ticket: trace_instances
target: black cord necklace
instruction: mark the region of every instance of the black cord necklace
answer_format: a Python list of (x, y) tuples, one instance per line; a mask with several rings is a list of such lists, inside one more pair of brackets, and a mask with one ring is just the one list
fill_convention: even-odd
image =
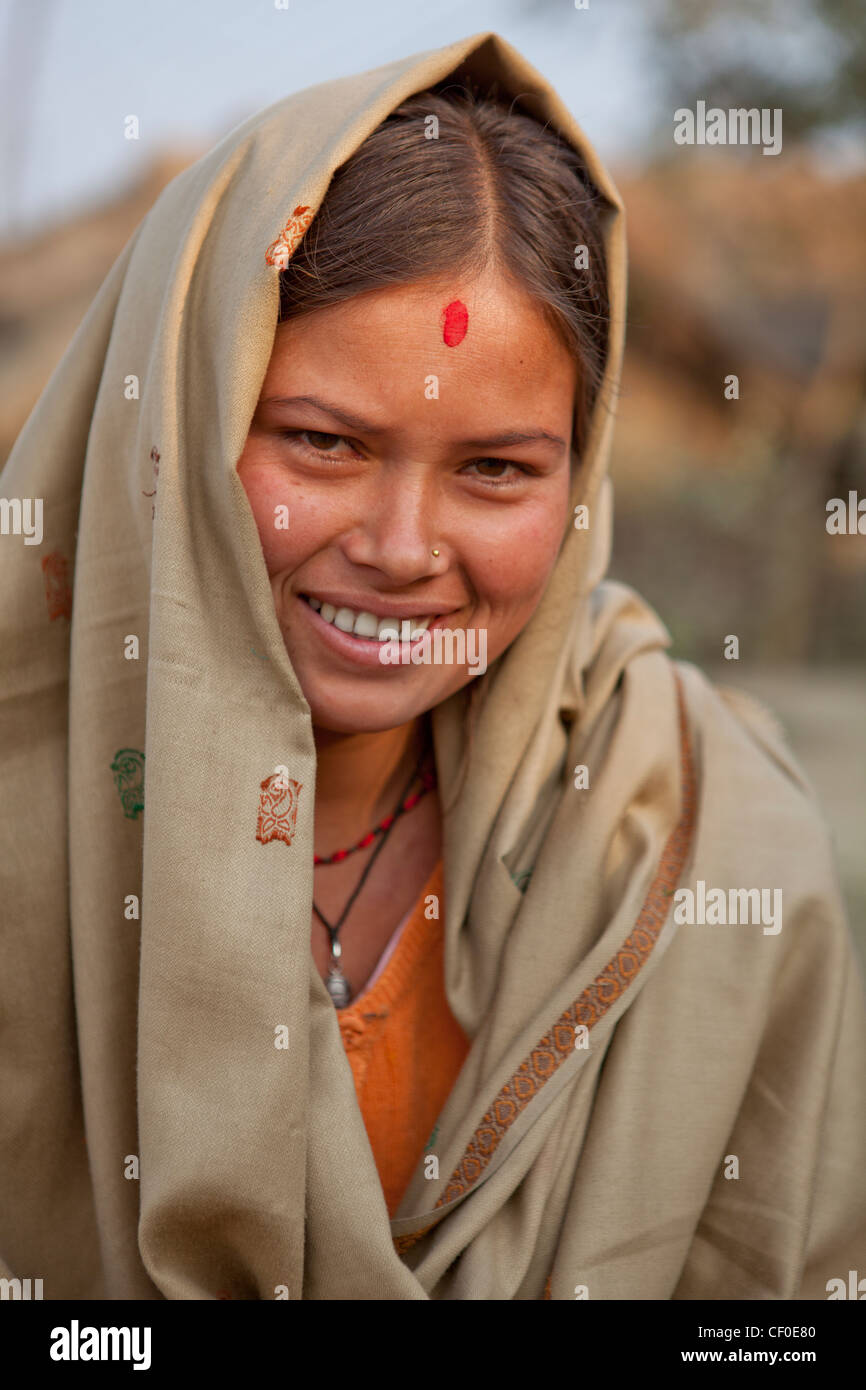
[[(341, 1009), (347, 1005), (352, 995), (352, 987), (340, 968), (342, 948), (337, 936), (348, 914), (397, 820), (396, 814), (383, 833), (337, 923), (332, 926), (313, 901), (312, 907), (329, 933), (331, 953), (330, 972), (324, 982), (336, 1009)], [(419, 775), (428, 752), (425, 748), (398, 802), (398, 806), (402, 806), (414, 782)]]

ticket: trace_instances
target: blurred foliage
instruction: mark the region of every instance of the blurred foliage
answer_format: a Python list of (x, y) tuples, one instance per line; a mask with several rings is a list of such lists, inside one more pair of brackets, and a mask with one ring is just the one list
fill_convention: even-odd
[[(800, 138), (842, 129), (861, 138), (866, 132), (866, 0), (620, 0), (605, 16), (612, 22), (619, 20), (630, 42), (644, 46), (646, 63), (653, 74), (662, 105), (688, 106), (703, 98), (709, 106), (783, 108), (786, 135)], [(564, 0), (524, 0), (523, 11), (539, 19), (561, 18)], [(670, 153), (668, 128), (657, 133), (657, 152)], [(589, 0), (592, 14), (606, 0)]]
[(722, 7), (714, 0), (650, 0), (650, 23), (669, 87), (681, 94), (686, 105), (701, 97), (711, 105), (782, 107), (787, 135), (801, 136), (837, 126), (866, 124), (866, 6), (862, 0), (726, 0)]

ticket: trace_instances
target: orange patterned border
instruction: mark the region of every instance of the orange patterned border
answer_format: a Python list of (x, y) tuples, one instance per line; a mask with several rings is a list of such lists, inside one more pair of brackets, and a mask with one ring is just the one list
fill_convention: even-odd
[(44, 575), (45, 591), (50, 622), (62, 617), (72, 619), (72, 589), (69, 576), (69, 563), (58, 549), (42, 558), (41, 565)]
[(280, 270), (286, 269), (290, 259), (314, 219), (315, 213), (314, 209), (307, 205), (298, 205), (294, 210), (276, 239), (270, 245), (267, 249), (265, 258), (268, 265), (276, 266)]
[[(659, 865), (631, 934), (597, 977), (569, 1008), (565, 1010), (501, 1089), (486, 1112), (437, 1203), (435, 1210), (461, 1197), (475, 1183), (490, 1162), (506, 1132), (559, 1067), (573, 1054), (576, 1026), (594, 1027), (634, 980), (651, 953), (669, 912), (670, 901), (684, 866), (693, 835), (696, 810), (696, 786), (682, 684), (679, 674), (674, 670), (679, 718), (682, 809), (680, 819), (664, 846)], [(401, 1256), (438, 1222), (434, 1222), (421, 1231), (395, 1238), (394, 1244)]]
[(401, 1256), (411, 1248), (438, 1223), (438, 1219), (424, 1228), (420, 1231), (392, 1238), (396, 1253)]

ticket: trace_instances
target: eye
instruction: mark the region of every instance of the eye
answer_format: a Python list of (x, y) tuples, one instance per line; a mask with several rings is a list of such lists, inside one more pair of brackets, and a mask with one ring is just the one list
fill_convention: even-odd
[[(502, 471), (509, 466), (508, 461), (492, 458), (487, 458), (474, 461), (474, 466), (485, 468), (491, 466)], [(502, 476), (501, 473), (491, 474), (490, 473), (481, 475), (490, 478), (496, 478)]]
[(284, 439), (297, 446), (309, 456), (319, 459), (326, 458), (331, 459), (346, 458), (347, 454), (356, 459), (358, 455), (347, 438), (333, 433), (306, 429), (285, 429), (278, 431)]
[(343, 437), (333, 434), (308, 430), (297, 432), (298, 437), (307, 442), (314, 448), (321, 452), (332, 452), (335, 445), (345, 441)]
[[(520, 475), (527, 476), (533, 471), (524, 465), (508, 460), (497, 458), (483, 458), (472, 461), (467, 467), (483, 470), (491, 468), (498, 471), (492, 472), (481, 471), (475, 474), (478, 479), (493, 487), (506, 487), (514, 485), (520, 481)], [(514, 470), (507, 474), (505, 470)]]

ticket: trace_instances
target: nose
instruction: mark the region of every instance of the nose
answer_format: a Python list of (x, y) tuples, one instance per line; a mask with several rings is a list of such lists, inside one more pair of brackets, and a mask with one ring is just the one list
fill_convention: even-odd
[(395, 586), (404, 586), (443, 571), (447, 550), (443, 537), (443, 527), (436, 522), (440, 512), (437, 498), (435, 481), (418, 475), (411, 468), (389, 470), (386, 480), (379, 479), (375, 492), (365, 507), (365, 516), (344, 539), (344, 552), (353, 564), (375, 568)]

